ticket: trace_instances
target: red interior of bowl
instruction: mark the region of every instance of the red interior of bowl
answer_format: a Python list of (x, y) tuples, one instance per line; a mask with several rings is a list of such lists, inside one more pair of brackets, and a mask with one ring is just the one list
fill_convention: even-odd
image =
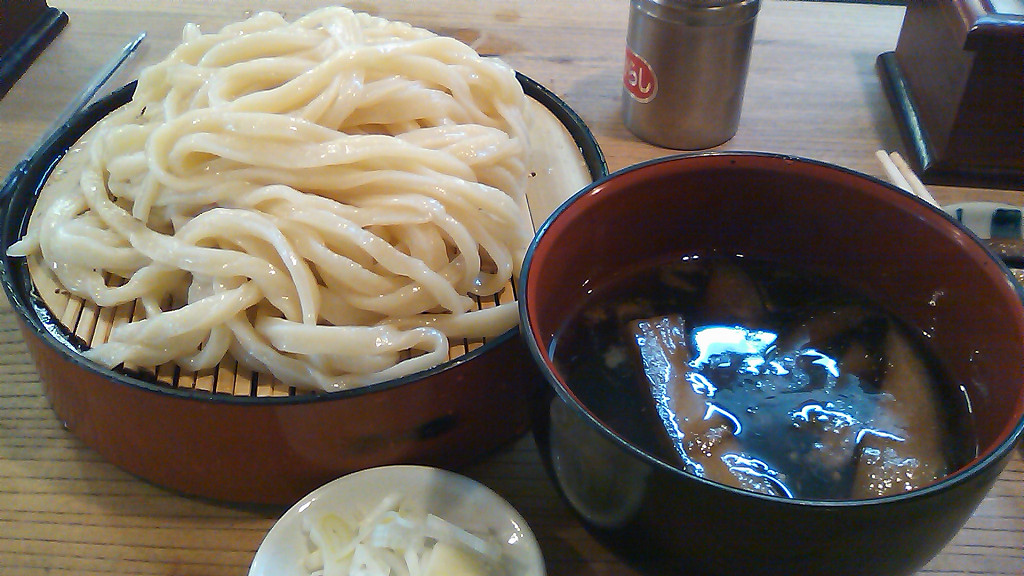
[(544, 228), (532, 251), (525, 276), (526, 323), (548, 370), (558, 375), (546, 354), (556, 333), (568, 319), (587, 290), (622, 269), (647, 259), (709, 250), (773, 260), (846, 282), (924, 333), (953, 379), (968, 389), (982, 457), (1005, 443), (1011, 434), (1018, 434), (1024, 413), (1024, 310), (1018, 288), (1001, 265), (966, 231), (934, 208), (884, 183), (834, 166), (781, 156), (749, 154), (710, 154), (657, 161), (619, 173), (582, 193)]

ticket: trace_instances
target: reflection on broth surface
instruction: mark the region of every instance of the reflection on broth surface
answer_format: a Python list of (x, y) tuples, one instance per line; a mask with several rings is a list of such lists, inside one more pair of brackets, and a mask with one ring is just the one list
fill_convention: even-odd
[(965, 398), (958, 396), (929, 353), (911, 330), (878, 306), (826, 281), (767, 263), (718, 256), (705, 258), (691, 257), (639, 269), (596, 290), (557, 337), (552, 355), (574, 391), (610, 428), (662, 460), (698, 476), (744, 489), (787, 498), (826, 499), (867, 498), (901, 493), (930, 484), (958, 468), (976, 449)]

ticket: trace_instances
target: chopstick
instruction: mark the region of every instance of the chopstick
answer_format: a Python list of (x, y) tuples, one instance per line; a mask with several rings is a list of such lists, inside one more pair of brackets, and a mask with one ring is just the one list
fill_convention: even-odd
[(116, 72), (136, 51), (146, 36), (146, 32), (142, 32), (122, 48), (115, 57), (96, 73), (87, 85), (79, 93), (62, 111), (51, 125), (45, 130), (40, 138), (33, 144), (15, 167), (11, 171), (0, 190), (0, 200), (4, 199), (13, 190), (15, 182), (26, 173), (29, 163), (36, 153), (45, 148), (56, 135), (60, 127), (64, 126), (75, 114), (84, 109), (98, 92), (113, 76)]
[(939, 207), (938, 203), (907, 163), (898, 152), (887, 153), (883, 150), (877, 150), (876, 155), (891, 182), (895, 185), (935, 206)]
[[(893, 184), (937, 207), (941, 208), (932, 195), (901, 156), (897, 152), (887, 153), (882, 150), (878, 150), (875, 155), (881, 163), (888, 177)], [(1011, 269), (1024, 269), (1024, 248), (1019, 240), (1011, 240), (987, 238), (984, 241), (991, 251)]]

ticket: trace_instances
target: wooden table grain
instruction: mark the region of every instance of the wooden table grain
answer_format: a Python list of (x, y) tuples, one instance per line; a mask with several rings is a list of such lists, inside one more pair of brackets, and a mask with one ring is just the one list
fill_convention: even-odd
[[(9, 304), (0, 302), (0, 574), (26, 576), (50, 574), (237, 575), (246, 573), (255, 550), (281, 510), (226, 505), (183, 496), (163, 490), (113, 467), (65, 430), (49, 408)], [(759, 17), (740, 130), (722, 149), (771, 151), (820, 159), (878, 176), (884, 175), (873, 154), (877, 149), (904, 150), (873, 67), (877, 54), (894, 48), (904, 9), (898, 6), (765, 0)], [(611, 170), (673, 152), (641, 143), (623, 127), (619, 114), (622, 59), (629, 4), (627, 0), (440, 0), (426, 2), (352, 1), (349, 6), (457, 37), (485, 53), (498, 55), (560, 96), (588, 123), (604, 150)], [(297, 17), (324, 3), (307, 1), (50, 0), (70, 15), (70, 24), (0, 102), (0, 175), (10, 170), (90, 77), (126, 43), (144, 29), (149, 36), (138, 54), (111, 84), (117, 85), (136, 76), (140, 67), (158, 60), (178, 42), (184, 23), (195, 22), (208, 31), (267, 8)], [(538, 534), (550, 574), (591, 576), (635, 574), (589, 536), (560, 501), (545, 476), (531, 439), (526, 437), (460, 471), (485, 482), (516, 506)], [(928, 575), (1024, 575), (1024, 464), (1018, 451), (989, 496), (953, 542), (921, 572)], [(939, 187), (933, 191), (940, 204), (980, 199), (1024, 205), (1024, 192)]]

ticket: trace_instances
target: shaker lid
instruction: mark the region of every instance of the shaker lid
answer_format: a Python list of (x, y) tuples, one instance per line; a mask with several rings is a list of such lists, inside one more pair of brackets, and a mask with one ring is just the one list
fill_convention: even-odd
[(653, 17), (673, 22), (685, 23), (695, 25), (710, 25), (731, 24), (751, 19), (756, 15), (760, 7), (760, 0), (632, 0), (633, 7), (649, 14)]

